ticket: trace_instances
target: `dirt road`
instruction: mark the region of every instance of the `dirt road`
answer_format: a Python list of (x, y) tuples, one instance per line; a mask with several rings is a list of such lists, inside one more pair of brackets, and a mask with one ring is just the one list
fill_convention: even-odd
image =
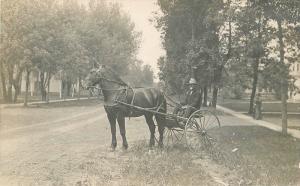
[[(27, 109), (21, 108), (7, 108), (2, 110), (0, 138), (0, 185), (33, 185), (31, 184), (44, 185), (50, 184), (59, 185), (62, 183), (75, 185), (74, 184), (82, 180), (85, 175), (85, 165), (89, 164), (97, 158), (109, 156), (117, 156), (116, 152), (108, 152), (110, 141), (110, 129), (102, 106), (98, 104), (90, 104), (86, 106), (56, 107), (51, 107), (31, 108)], [(139, 126), (139, 133), (132, 135), (135, 129), (129, 125), (127, 126), (128, 130), (128, 140), (131, 141), (138, 139), (144, 139), (146, 130), (147, 129), (144, 123), (138, 124), (139, 120), (132, 119), (130, 123), (134, 123)]]
[[(147, 143), (149, 134), (147, 126), (143, 118), (131, 118), (126, 124), (128, 142), (131, 147), (128, 151), (123, 151), (120, 146), (115, 152), (111, 152), (109, 147), (111, 139), (109, 124), (105, 113), (101, 103), (96, 103), (92, 101), (88, 101), (80, 104), (62, 105), (58, 104), (49, 106), (46, 105), (37, 107), (25, 108), (20, 107), (14, 108), (6, 108), (1, 110), (0, 153), (0, 185), (111, 185), (132, 185), (151, 184), (151, 179), (138, 180), (137, 178), (131, 177), (136, 170), (127, 167), (133, 167), (143, 165), (143, 163), (134, 160), (136, 153), (144, 152), (146, 157), (152, 159), (152, 156), (163, 157), (161, 152), (155, 151), (148, 153)], [(201, 182), (207, 184), (212, 183), (217, 184), (203, 171), (204, 176)], [(121, 144), (120, 136), (118, 134), (118, 142)], [(133, 174), (129, 173), (133, 170)], [(201, 177), (201, 174), (196, 174)], [(156, 185), (154, 181), (152, 184)]]
[[(116, 151), (112, 152), (109, 147), (111, 142), (110, 128), (101, 102), (94, 100), (89, 101), (77, 101), (66, 103), (58, 103), (47, 105), (33, 106), (29, 108), (15, 107), (1, 108), (0, 139), (0, 186), (5, 185), (107, 185), (217, 185), (297, 185), (300, 181), (298, 164), (300, 161), (299, 157), (300, 144), (298, 140), (291, 137), (285, 137), (277, 133), (229, 115), (219, 115), (222, 127), (218, 136), (218, 144), (210, 152), (190, 153), (185, 145), (180, 144), (168, 149), (155, 148), (150, 151), (148, 147), (149, 131), (143, 117), (126, 120), (127, 137), (129, 144), (129, 149), (124, 152), (119, 145)], [(121, 144), (120, 134), (117, 143)]]

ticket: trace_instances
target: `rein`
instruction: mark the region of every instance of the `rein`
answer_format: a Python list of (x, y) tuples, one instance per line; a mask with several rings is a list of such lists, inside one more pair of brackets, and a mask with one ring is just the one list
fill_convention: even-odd
[(131, 87), (125, 83), (125, 82), (113, 80), (102, 77), (99, 78), (102, 80), (104, 80), (110, 82), (115, 83), (122, 86), (126, 86)]
[(111, 89), (105, 89), (94, 86), (90, 86), (86, 88), (90, 89), (88, 88), (94, 88), (100, 90), (114, 91), (125, 90), (129, 87), (125, 88), (121, 88)]
[[(119, 91), (113, 101), (115, 103), (112, 105), (108, 105), (106, 106), (113, 107), (119, 104), (127, 106), (129, 106), (131, 114), (133, 111), (131, 110), (138, 106), (134, 106), (134, 102), (136, 94), (135, 90), (130, 86), (121, 80), (120, 81), (116, 80), (112, 80), (102, 76), (98, 77), (101, 83), (103, 82), (101, 81), (105, 81), (117, 84), (118, 85), (122, 87), (116, 88), (101, 88), (94, 86), (90, 86), (87, 88), (94, 88), (103, 91)], [(127, 101), (128, 91), (131, 89), (133, 92), (132, 98), (130, 102), (131, 103), (126, 103)], [(162, 102), (160, 105), (159, 103), (156, 107), (150, 108), (148, 108), (146, 109), (153, 110), (156, 112), (158, 112), (161, 108), (163, 104)], [(125, 98), (124, 102), (123, 99), (123, 98)], [(101, 86), (101, 84), (99, 85)], [(123, 97), (124, 96), (126, 97)]]

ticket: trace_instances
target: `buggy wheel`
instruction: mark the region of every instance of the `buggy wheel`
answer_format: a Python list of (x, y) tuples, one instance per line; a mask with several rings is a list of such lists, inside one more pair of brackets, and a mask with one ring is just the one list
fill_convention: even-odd
[(206, 110), (197, 110), (191, 115), (186, 123), (185, 128), (185, 136), (186, 144), (191, 151), (197, 151), (212, 147), (215, 143), (216, 142), (216, 138), (215, 137), (220, 127), (220, 123), (218, 118), (212, 111)]
[(183, 130), (179, 128), (175, 128), (165, 127), (164, 132), (164, 146), (167, 148), (173, 147), (175, 145), (180, 143), (184, 137), (184, 132)]

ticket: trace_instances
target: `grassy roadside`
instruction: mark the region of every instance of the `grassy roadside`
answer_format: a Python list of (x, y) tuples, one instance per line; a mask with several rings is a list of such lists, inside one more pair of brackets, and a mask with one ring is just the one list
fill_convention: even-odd
[(140, 142), (134, 145), (131, 150), (132, 153), (127, 162), (123, 167), (122, 176), (127, 179), (130, 183), (130, 185), (218, 185), (210, 176), (201, 165), (193, 163), (195, 160), (200, 158), (191, 155), (185, 147), (181, 146), (169, 150), (169, 151), (157, 149), (150, 151), (145, 141), (144, 142)]
[[(290, 137), (285, 137), (276, 132), (257, 126), (227, 126), (222, 128), (217, 137), (218, 141), (217, 145), (212, 149), (195, 154), (190, 152), (182, 144), (169, 149), (163, 149), (155, 148), (150, 152), (146, 141), (139, 141), (134, 143), (127, 151), (121, 152), (113, 152), (113, 157), (106, 156), (95, 161), (99, 165), (93, 166), (88, 166), (86, 174), (97, 179), (96, 183), (134, 186), (143, 185), (222, 185), (225, 183), (231, 185), (249, 185), (268, 186), (266, 185), (293, 186), (300, 184), (300, 169), (298, 166), (300, 162), (300, 141)], [(99, 163), (104, 161), (110, 163), (106, 166), (103, 166)], [(225, 182), (218, 182), (215, 175)], [(106, 175), (104, 179), (99, 179), (102, 175)], [(108, 165), (110, 171), (106, 171)], [(91, 160), (95, 158), (88, 156)], [(212, 170), (216, 174), (211, 174)]]
[(280, 185), (284, 186), (289, 185), (293, 186), (296, 185), (300, 185), (300, 140), (288, 136), (286, 137), (281, 135), (281, 134), (259, 126), (227, 126), (222, 128), (218, 137), (218, 144), (210, 152), (211, 158), (216, 162), (223, 165), (232, 170), (236, 170), (240, 178), (240, 185)]
[[(275, 102), (266, 102), (268, 103), (263, 103), (263, 120), (273, 123), (280, 126), (282, 124), (281, 117), (281, 103)], [(288, 103), (288, 112), (292, 113), (288, 115), (288, 127), (294, 129), (300, 129), (300, 103)], [(220, 102), (219, 105), (233, 110), (238, 112), (242, 112), (246, 114), (248, 113), (249, 103), (241, 100), (225, 100), (224, 102)]]

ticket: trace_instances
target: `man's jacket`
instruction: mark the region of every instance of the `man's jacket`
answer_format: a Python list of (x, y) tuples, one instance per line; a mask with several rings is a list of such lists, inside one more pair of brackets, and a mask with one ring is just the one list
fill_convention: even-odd
[(188, 90), (186, 93), (186, 98), (184, 104), (187, 105), (194, 107), (198, 109), (200, 108), (202, 100), (201, 94), (200, 90)]

